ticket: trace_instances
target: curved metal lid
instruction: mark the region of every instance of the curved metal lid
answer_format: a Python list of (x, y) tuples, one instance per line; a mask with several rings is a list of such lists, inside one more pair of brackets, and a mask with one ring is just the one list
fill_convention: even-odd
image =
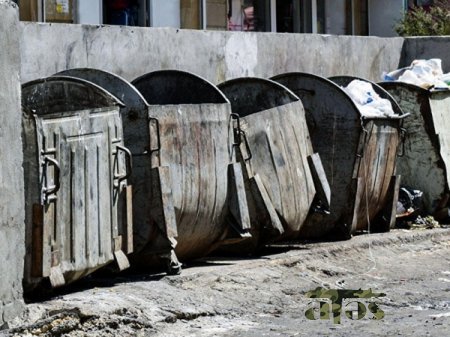
[[(282, 74), (272, 77), (272, 79), (284, 85), (301, 97), (305, 107), (309, 103), (311, 104), (310, 109), (318, 106), (327, 104), (331, 107), (336, 108), (340, 105), (347, 105), (348, 109), (337, 109), (347, 114), (349, 109), (353, 110), (358, 118), (361, 116), (356, 105), (350, 97), (345, 92), (341, 87), (332, 81), (324, 77), (314, 74), (299, 72), (291, 72)], [(309, 96), (310, 100), (302, 99)]]
[(219, 84), (218, 87), (229, 99), (233, 110), (241, 116), (246, 116), (261, 111), (267, 110), (279, 106), (298, 101), (301, 100), (293, 92), (281, 84), (271, 80), (267, 79), (252, 77), (243, 77), (230, 80)]
[(28, 82), (22, 85), (22, 104), (26, 110), (32, 113), (40, 115), (90, 109), (118, 106), (123, 106), (122, 102), (110, 93), (99, 86), (83, 79), (65, 76), (53, 76)]
[(127, 108), (142, 109), (146, 108), (148, 104), (140, 92), (127, 80), (113, 73), (98, 69), (90, 68), (74, 68), (57, 73), (53, 76), (67, 76), (79, 78), (89, 81), (98, 85), (117, 97), (125, 104)]
[(169, 105), (184, 104), (229, 103), (229, 101), (215, 85), (201, 77), (189, 72), (177, 70), (161, 70), (148, 73), (135, 79), (131, 82), (144, 97), (149, 105)]

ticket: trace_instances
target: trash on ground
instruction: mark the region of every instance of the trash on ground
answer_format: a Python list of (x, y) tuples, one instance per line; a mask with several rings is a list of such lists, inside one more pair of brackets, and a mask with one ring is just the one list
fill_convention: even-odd
[(352, 99), (356, 105), (363, 117), (370, 118), (391, 117), (396, 115), (393, 110), (391, 102), (388, 100), (380, 97), (375, 91), (371, 84), (367, 82), (359, 80), (354, 80), (349, 83), (347, 87), (343, 87), (343, 89)]
[(417, 216), (414, 220), (406, 221), (403, 220), (397, 221), (396, 226), (398, 228), (405, 228), (411, 230), (421, 230), (438, 228), (442, 228), (438, 221), (437, 221), (431, 216), (421, 217), (423, 216)]
[(418, 212), (422, 210), (423, 195), (422, 191), (405, 186), (402, 186), (399, 190), (399, 195), (397, 203), (397, 210), (396, 214), (397, 219), (407, 217), (413, 216), (418, 214)]
[(410, 66), (393, 71), (388, 73), (384, 73), (382, 77), (383, 81), (398, 81), (413, 84), (428, 90), (433, 89), (450, 89), (450, 73), (444, 74), (442, 68), (442, 63), (441, 59), (436, 58), (428, 60), (414, 60)]

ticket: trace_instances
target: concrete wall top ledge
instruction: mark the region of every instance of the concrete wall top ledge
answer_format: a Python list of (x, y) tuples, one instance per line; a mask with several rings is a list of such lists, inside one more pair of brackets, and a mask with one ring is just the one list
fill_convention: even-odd
[(23, 82), (50, 75), (66, 69), (80, 67), (92, 67), (112, 72), (131, 80), (147, 72), (163, 69), (178, 69), (195, 73), (216, 84), (237, 77), (248, 76), (269, 77), (286, 72), (299, 71), (310, 72), (324, 76), (348, 74), (378, 80), (382, 72), (395, 68), (399, 65), (403, 38), (390, 38), (304, 34), (260, 33), (188, 30), (169, 28), (153, 28), (112, 26), (22, 23), (21, 28), (22, 32), (21, 43), (23, 61), (21, 74)]

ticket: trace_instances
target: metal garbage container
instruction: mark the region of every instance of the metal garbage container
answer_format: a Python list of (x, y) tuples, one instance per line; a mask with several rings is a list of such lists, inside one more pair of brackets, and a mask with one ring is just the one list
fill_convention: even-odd
[(134, 187), (133, 210), (135, 253), (132, 257), (132, 264), (147, 266), (165, 259), (169, 273), (176, 273), (181, 269), (177, 256), (184, 259), (200, 256), (220, 245), (247, 236), (248, 211), (242, 181), (242, 170), (240, 164), (235, 162), (229, 140), (231, 109), (228, 102), (212, 84), (190, 73), (172, 70), (150, 73), (139, 79), (138, 87), (149, 96), (150, 105), (134, 85), (114, 74), (97, 69), (81, 68), (68, 70), (60, 73), (86, 79), (101, 86), (121, 99), (125, 104), (120, 111), (123, 119), (125, 144), (131, 150), (133, 158), (133, 172), (129, 179)]
[(226, 97), (212, 84), (202, 78), (187, 72), (175, 70), (166, 70), (148, 73), (131, 82), (144, 98), (147, 106), (145, 110), (131, 108), (124, 118), (126, 141), (134, 142), (143, 157), (136, 172), (135, 181), (146, 182), (147, 187), (136, 185), (136, 197), (140, 204), (135, 208), (137, 236), (142, 243), (147, 242), (137, 258), (143, 262), (142, 255), (150, 257), (158, 252), (163, 258), (169, 249), (175, 249), (176, 257), (172, 252), (170, 259), (169, 272), (178, 272), (177, 257), (184, 260), (202, 256), (223, 244), (240, 240), (249, 236), (248, 230), (250, 226), (241, 165), (235, 159), (233, 141), (233, 127), (230, 104)]
[(219, 84), (219, 88), (229, 99), (234, 113), (238, 115), (240, 133), (244, 139), (240, 147), (240, 158), (245, 164), (247, 189), (251, 191), (250, 214), (252, 225), (252, 246), (256, 248), (264, 243), (281, 239), (296, 238), (315, 200), (316, 195), (320, 194), (320, 200), (324, 211), (329, 203), (328, 185), (318, 155), (314, 154), (306, 122), (302, 103), (298, 97), (285, 87), (273, 81), (260, 78), (238, 78)]
[(22, 86), (24, 167), (26, 210), (26, 241), (25, 286), (30, 289), (44, 278), (49, 278), (51, 285), (55, 287), (74, 281), (116, 259), (120, 270), (129, 267), (127, 256), (132, 250), (131, 192), (131, 187), (126, 183), (131, 170), (131, 157), (128, 149), (124, 147), (119, 109), (122, 103), (108, 92), (87, 81), (68, 77), (51, 77), (26, 83)]
[[(170, 240), (162, 240), (154, 234), (156, 227), (153, 218), (159, 221), (161, 231), (167, 235), (170, 234), (170, 226), (175, 226), (171, 221), (175, 221), (175, 217), (173, 205), (170, 194), (165, 197), (165, 208), (163, 212), (151, 208), (152, 174), (158, 174), (150, 169), (150, 159), (149, 106), (142, 95), (130, 82), (115, 74), (98, 69), (86, 68), (76, 68), (63, 71), (54, 76), (69, 76), (83, 79), (96, 84), (120, 99), (123, 104), (120, 108), (120, 113), (123, 125), (123, 134), (125, 146), (131, 151), (133, 162), (133, 170), (128, 180), (133, 187), (133, 215), (134, 230), (133, 243), (135, 256), (147, 245), (159, 245), (158, 251), (165, 256), (169, 256), (172, 249)], [(161, 198), (160, 184), (154, 186), (153, 195), (157, 196), (156, 189), (158, 189), (158, 194)], [(156, 219), (162, 213), (166, 222)]]
[(398, 144), (400, 140), (400, 130), (403, 113), (391, 98), (380, 88), (375, 85), (374, 89), (381, 97), (390, 99), (397, 117), (393, 118), (364, 118), (353, 101), (339, 85), (345, 86), (356, 78), (346, 77), (334, 78), (330, 80), (316, 75), (304, 73), (287, 73), (272, 78), (289, 88), (301, 98), (306, 112), (306, 118), (314, 149), (320, 153), (331, 190), (330, 215), (313, 214), (309, 217), (301, 233), (302, 237), (315, 238), (326, 235), (348, 237), (357, 230), (386, 231), (395, 223), (396, 206), (399, 184), (395, 171)]
[[(411, 118), (405, 119), (404, 126), (407, 131), (404, 146), (404, 156), (398, 161), (397, 169), (402, 178), (402, 185), (409, 186), (423, 192), (423, 211), (429, 214), (433, 214), (442, 220), (438, 211), (448, 207), (450, 194), (449, 189), (450, 178), (447, 171), (450, 166), (450, 122), (448, 118), (450, 114), (450, 90), (426, 90), (416, 85), (400, 82), (383, 82), (378, 84), (392, 95), (405, 113), (411, 113)], [(448, 213), (442, 217), (448, 218)]]

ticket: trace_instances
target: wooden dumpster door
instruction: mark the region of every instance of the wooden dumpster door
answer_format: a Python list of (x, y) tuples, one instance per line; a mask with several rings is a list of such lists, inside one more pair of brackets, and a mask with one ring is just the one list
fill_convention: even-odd
[[(125, 153), (120, 150), (122, 139), (121, 121), (117, 109), (98, 109), (94, 112), (87, 110), (71, 114), (45, 116), (37, 119), (38, 139), (40, 154), (41, 168), (42, 202), (44, 206), (43, 223), (42, 266), (43, 276), (49, 276), (53, 286), (58, 286), (76, 279), (113, 260), (122, 247), (120, 234), (127, 225), (121, 222), (127, 218), (118, 215), (123, 199), (125, 184), (119, 182), (125, 168)], [(59, 188), (55, 193), (51, 192), (58, 184)]]

